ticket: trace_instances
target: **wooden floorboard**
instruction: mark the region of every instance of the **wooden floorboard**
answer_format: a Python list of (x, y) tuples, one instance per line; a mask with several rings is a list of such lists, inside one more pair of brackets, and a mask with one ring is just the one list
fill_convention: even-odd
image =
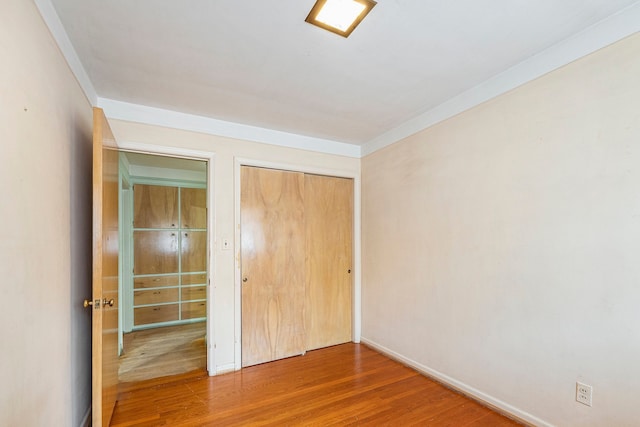
[(205, 344), (206, 322), (199, 322), (184, 325), (154, 328), (132, 332), (124, 335), (124, 353), (119, 360), (119, 379), (120, 383), (135, 382), (184, 373), (199, 369), (206, 369), (206, 348)]
[(363, 345), (346, 344), (309, 352), (305, 355), (247, 368), (231, 373), (209, 378), (203, 369), (181, 375), (129, 384), (122, 387), (111, 425), (115, 427), (134, 426), (395, 426), (425, 425), (430, 426), (462, 426), (475, 427), (520, 425), (515, 422), (464, 396), (441, 385)]

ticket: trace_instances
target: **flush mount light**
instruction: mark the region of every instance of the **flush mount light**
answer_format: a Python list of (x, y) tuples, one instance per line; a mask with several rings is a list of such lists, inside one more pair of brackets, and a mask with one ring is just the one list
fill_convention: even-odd
[(371, 0), (317, 0), (314, 6), (305, 21), (312, 24), (347, 38), (351, 33), (378, 2)]

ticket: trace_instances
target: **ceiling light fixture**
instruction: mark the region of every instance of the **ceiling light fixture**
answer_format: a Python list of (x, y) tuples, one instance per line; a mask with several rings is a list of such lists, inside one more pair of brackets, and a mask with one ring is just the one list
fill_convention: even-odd
[(351, 33), (378, 2), (371, 0), (317, 0), (305, 21), (312, 24), (347, 38)]

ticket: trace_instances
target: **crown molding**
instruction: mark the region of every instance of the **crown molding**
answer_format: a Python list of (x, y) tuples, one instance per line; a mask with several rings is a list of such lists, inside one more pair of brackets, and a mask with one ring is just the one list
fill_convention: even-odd
[(117, 119), (180, 129), (273, 145), (356, 158), (363, 157), (496, 97), (622, 39), (640, 31), (640, 1), (593, 25), (579, 33), (524, 61), (474, 87), (374, 138), (361, 146), (236, 123), (98, 97), (97, 93), (72, 44), (50, 0), (33, 0), (91, 105), (103, 108), (107, 117)]
[(33, 0), (48, 28), (81, 88), (92, 106), (97, 106), (98, 97), (94, 87), (72, 44), (56, 11), (50, 0)]
[(478, 85), (367, 142), (361, 147), (363, 157), (465, 111), (557, 69), (587, 55), (640, 31), (640, 0), (613, 15), (591, 26), (579, 33), (543, 51)]
[(361, 158), (361, 146), (274, 130), (241, 124), (168, 110), (102, 98), (98, 98), (98, 106), (103, 109), (108, 118), (166, 127), (255, 142), (298, 149), (356, 158)]
[(356, 158), (361, 158), (361, 147), (357, 145), (306, 136), (275, 130), (240, 124), (140, 105), (123, 102), (99, 97), (53, 5), (50, 0), (34, 0), (39, 12), (73, 73), (91, 105), (103, 108), (106, 116), (110, 118), (156, 125), (251, 141), (273, 145)]

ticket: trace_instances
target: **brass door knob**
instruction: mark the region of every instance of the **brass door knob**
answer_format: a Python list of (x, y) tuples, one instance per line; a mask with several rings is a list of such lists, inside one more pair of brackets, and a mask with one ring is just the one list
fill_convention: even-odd
[(242, 281), (245, 282), (249, 281), (248, 280), (247, 276), (246, 278), (245, 276)]
[(93, 306), (93, 302), (94, 301), (90, 300), (85, 299), (83, 303), (83, 307), (86, 308), (90, 306)]
[(114, 299), (107, 300), (106, 297), (103, 301), (103, 307), (107, 306), (113, 307), (114, 305)]

